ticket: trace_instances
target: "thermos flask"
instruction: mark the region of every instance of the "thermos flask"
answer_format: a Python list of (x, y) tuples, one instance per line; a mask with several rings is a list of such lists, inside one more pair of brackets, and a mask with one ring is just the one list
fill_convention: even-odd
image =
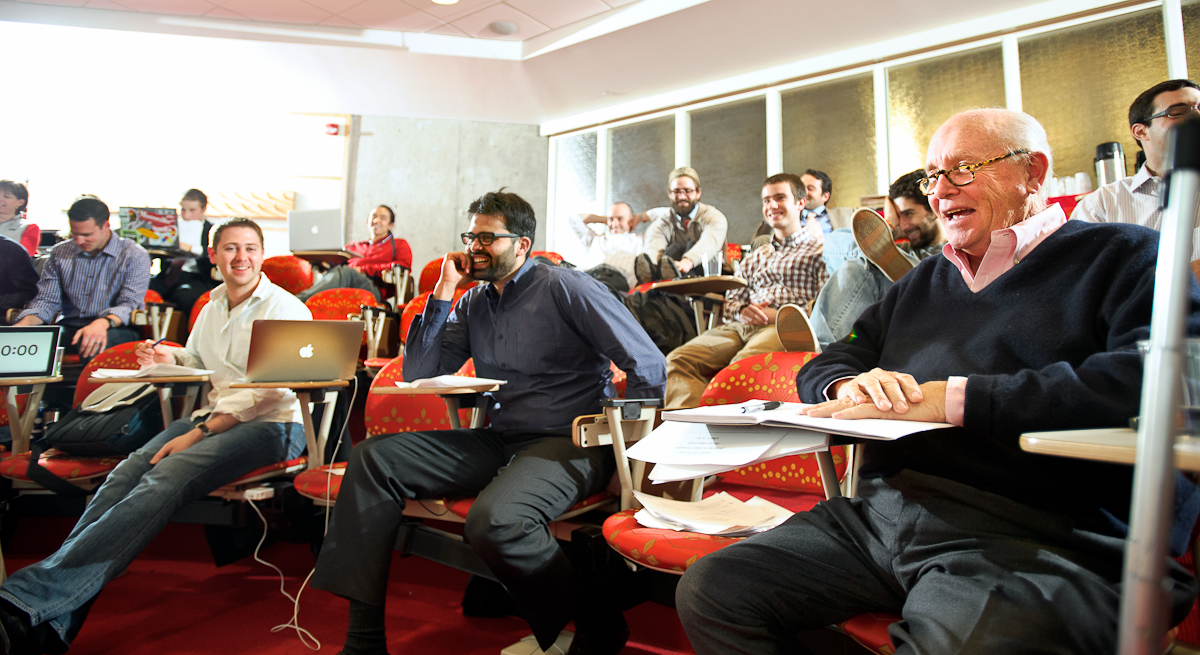
[(1122, 145), (1118, 142), (1107, 142), (1096, 146), (1095, 166), (1098, 186), (1103, 186), (1125, 177), (1125, 160)]

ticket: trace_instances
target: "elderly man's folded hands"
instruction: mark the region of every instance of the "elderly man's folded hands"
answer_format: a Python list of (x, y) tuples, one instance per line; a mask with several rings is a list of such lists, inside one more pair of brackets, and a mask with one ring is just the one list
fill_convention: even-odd
[(809, 416), (853, 419), (876, 418), (933, 422), (946, 422), (946, 381), (936, 381), (918, 384), (911, 375), (876, 368), (854, 378), (839, 381), (834, 384), (835, 399), (812, 406), (806, 412)]

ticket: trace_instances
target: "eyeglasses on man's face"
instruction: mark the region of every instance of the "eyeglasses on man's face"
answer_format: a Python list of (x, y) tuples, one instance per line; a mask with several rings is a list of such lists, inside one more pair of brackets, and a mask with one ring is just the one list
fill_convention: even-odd
[(974, 181), (976, 170), (986, 165), (1017, 155), (1029, 154), (1029, 150), (1017, 150), (973, 164), (963, 164), (949, 170), (939, 170), (929, 174), (918, 182), (919, 190), (925, 195), (929, 196), (935, 193), (939, 177), (944, 175), (949, 182), (956, 187), (960, 187), (968, 185)]
[(511, 233), (501, 233), (483, 232), (479, 233), (463, 232), (461, 236), (463, 244), (469, 246), (476, 241), (482, 246), (486, 247), (492, 245), (496, 239), (504, 237), (519, 238), (519, 235)]
[(1179, 119), (1185, 117), (1193, 112), (1200, 111), (1200, 104), (1196, 104), (1178, 103), (1170, 106), (1164, 110), (1145, 119), (1143, 123), (1148, 124), (1153, 120), (1157, 118), (1166, 117), (1173, 119)]

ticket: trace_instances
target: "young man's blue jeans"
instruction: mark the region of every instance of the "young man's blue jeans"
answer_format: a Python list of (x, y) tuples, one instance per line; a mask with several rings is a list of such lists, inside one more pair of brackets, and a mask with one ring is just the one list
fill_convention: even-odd
[(306, 444), (302, 424), (249, 422), (205, 439), (182, 452), (170, 455), (153, 466), (148, 463), (163, 445), (193, 428), (193, 421), (180, 418), (117, 466), (98, 490), (79, 521), (59, 550), (42, 562), (20, 569), (0, 585), (0, 596), (27, 612), (34, 626), (47, 621), (65, 645), (70, 643), (78, 632), (90, 606), (90, 602), (110, 580), (123, 571), (154, 538), (178, 509), (255, 469), (299, 456)]
[[(857, 318), (871, 305), (881, 300), (893, 283), (878, 267), (870, 263), (854, 241), (853, 234), (846, 230), (836, 230), (825, 237), (824, 257), (830, 277), (819, 293), (810, 316), (810, 322), (815, 337), (822, 348), (849, 335)], [(918, 262), (917, 257), (903, 250), (899, 251), (914, 264)]]

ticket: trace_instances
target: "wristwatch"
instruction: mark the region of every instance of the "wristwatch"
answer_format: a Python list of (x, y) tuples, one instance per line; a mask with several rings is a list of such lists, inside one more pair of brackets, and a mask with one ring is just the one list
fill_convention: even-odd
[(113, 319), (108, 316), (104, 316), (104, 321), (105, 319), (108, 324), (110, 329), (118, 327), (116, 323)]
[(207, 426), (206, 422), (201, 422), (195, 426), (197, 430), (201, 433), (203, 439), (209, 437), (212, 433), (211, 429)]

